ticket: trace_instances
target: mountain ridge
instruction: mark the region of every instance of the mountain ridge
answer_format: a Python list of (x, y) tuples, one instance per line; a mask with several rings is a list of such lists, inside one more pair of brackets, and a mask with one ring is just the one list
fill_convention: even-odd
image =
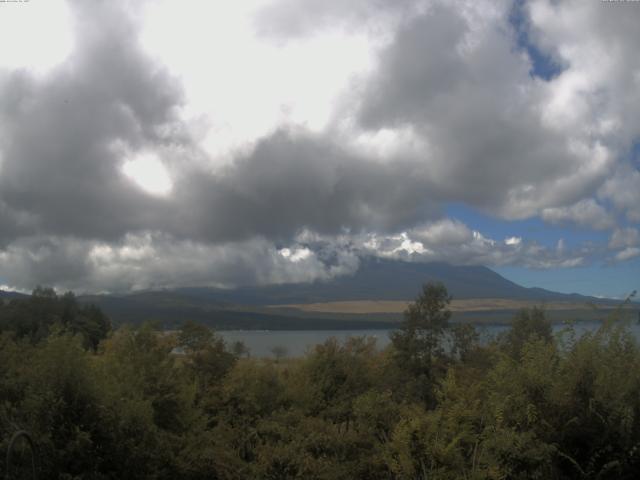
[(441, 281), (455, 299), (484, 298), (498, 298), (539, 301), (577, 301), (606, 302), (607, 300), (574, 293), (566, 294), (552, 291), (537, 287), (524, 287), (503, 277), (489, 268), (482, 266), (457, 266), (441, 262), (423, 263), (374, 258), (365, 258), (355, 274), (336, 277), (328, 281), (317, 281), (309, 283), (295, 283), (261, 286), (245, 286), (232, 289), (224, 289), (204, 287), (186, 287), (170, 290), (195, 298), (215, 299), (223, 303), (255, 305), (280, 305), (296, 303), (311, 303), (354, 300), (413, 300), (418, 295), (423, 284), (430, 281)]
[[(376, 328), (390, 327), (403, 317), (400, 313), (359, 313), (316, 311), (298, 307), (302, 305), (352, 301), (412, 301), (420, 294), (422, 284), (433, 281), (441, 281), (455, 300), (474, 299), (495, 302), (495, 306), (453, 315), (462, 321), (507, 322), (514, 310), (500, 305), (500, 300), (511, 300), (513, 305), (523, 301), (533, 304), (574, 304), (612, 306), (620, 303), (612, 299), (601, 299), (584, 295), (559, 293), (537, 287), (527, 288), (505, 278), (485, 266), (458, 266), (440, 262), (420, 263), (370, 257), (362, 259), (359, 269), (351, 275), (335, 277), (327, 281), (259, 286), (244, 286), (228, 289), (205, 287), (186, 287), (140, 291), (122, 294), (79, 295), (80, 302), (97, 304), (115, 323), (139, 323), (150, 320), (159, 322), (167, 328), (174, 328), (187, 319), (201, 322), (220, 329), (293, 329)], [(23, 295), (0, 291), (0, 298)], [(565, 319), (566, 311), (561, 314)]]

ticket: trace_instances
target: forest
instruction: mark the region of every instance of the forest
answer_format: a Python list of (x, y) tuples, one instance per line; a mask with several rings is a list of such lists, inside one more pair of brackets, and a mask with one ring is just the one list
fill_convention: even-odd
[[(228, 345), (212, 329), (187, 321), (178, 332), (165, 332), (150, 324), (112, 328), (108, 318), (96, 307), (80, 304), (71, 292), (60, 296), (50, 289), (37, 288), (30, 297), (0, 301), (0, 473), (8, 478), (29, 478), (32, 457), (38, 478), (65, 479), (370, 479), (636, 479), (640, 470), (640, 348), (630, 329), (624, 304), (595, 330), (579, 335), (570, 321), (555, 335), (542, 308), (523, 310), (514, 317), (510, 330), (488, 342), (480, 342), (473, 325), (450, 322), (449, 297), (444, 285), (430, 282), (407, 310), (388, 347), (379, 349), (372, 338), (360, 337), (341, 343), (333, 339), (317, 346), (301, 358), (252, 358), (242, 344)], [(10, 464), (3, 462), (13, 433), (24, 430), (33, 438), (33, 452), (24, 441), (14, 442)]]

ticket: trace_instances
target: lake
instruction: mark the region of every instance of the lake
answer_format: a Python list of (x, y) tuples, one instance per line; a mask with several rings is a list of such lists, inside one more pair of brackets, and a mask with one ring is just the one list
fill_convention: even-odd
[[(390, 329), (368, 330), (320, 330), (298, 331), (241, 330), (217, 331), (229, 344), (240, 340), (249, 348), (251, 356), (258, 357), (266, 357), (273, 356), (272, 349), (276, 347), (286, 347), (287, 356), (303, 356), (308, 349), (333, 337), (343, 341), (350, 337), (359, 336), (368, 336), (376, 338), (377, 345), (382, 349), (390, 343), (389, 337)], [(484, 343), (510, 327), (505, 325), (479, 325), (475, 327)], [(587, 331), (594, 331), (601, 324), (596, 322), (585, 322), (576, 324), (575, 329), (579, 335)], [(633, 321), (630, 328), (636, 338), (640, 340), (640, 325)], [(561, 323), (553, 326), (555, 333), (565, 327)]]

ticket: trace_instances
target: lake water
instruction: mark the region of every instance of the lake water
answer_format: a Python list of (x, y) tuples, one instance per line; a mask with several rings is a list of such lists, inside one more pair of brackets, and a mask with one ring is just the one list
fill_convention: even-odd
[[(390, 343), (389, 333), (393, 330), (385, 329), (380, 330), (321, 330), (299, 331), (259, 331), (245, 330), (217, 331), (229, 344), (240, 340), (249, 348), (251, 356), (258, 357), (266, 357), (273, 356), (272, 350), (276, 347), (285, 347), (288, 356), (301, 356), (314, 345), (322, 343), (333, 336), (342, 342), (349, 337), (366, 336), (374, 337), (379, 348), (383, 348)], [(483, 325), (476, 327), (482, 341), (486, 342), (510, 327), (503, 325)], [(575, 326), (576, 333), (579, 335), (585, 332), (597, 329), (600, 323), (580, 323)], [(635, 321), (630, 328), (636, 339), (640, 339), (640, 326)], [(560, 324), (553, 327), (556, 332), (566, 326)]]

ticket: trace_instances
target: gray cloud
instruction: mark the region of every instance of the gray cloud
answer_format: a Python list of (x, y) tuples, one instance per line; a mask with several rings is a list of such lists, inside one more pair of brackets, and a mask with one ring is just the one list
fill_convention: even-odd
[(554, 224), (571, 223), (586, 228), (601, 230), (612, 229), (615, 225), (615, 218), (607, 212), (605, 208), (592, 199), (586, 199), (567, 207), (556, 207), (543, 209), (540, 216), (545, 220)]
[[(291, 264), (283, 270), (273, 263), (261, 273), (259, 258), (273, 258), (273, 241), (286, 242), (305, 227), (327, 234), (345, 230), (396, 229), (437, 213), (438, 205), (425, 199), (422, 180), (411, 174), (414, 164), (375, 165), (335, 144), (326, 136), (285, 129), (268, 136), (222, 171), (211, 172), (203, 167), (202, 152), (193, 143), (175, 114), (182, 101), (180, 86), (169, 74), (143, 54), (137, 42), (137, 19), (118, 4), (104, 2), (89, 8), (73, 3), (77, 43), (72, 56), (42, 79), (22, 71), (2, 72), (0, 114), (3, 129), (0, 174), (0, 216), (3, 222), (1, 240), (4, 247), (0, 264), (13, 284), (26, 288), (33, 281), (71, 286), (91, 285), (95, 288), (119, 288), (187, 282), (230, 284), (312, 278), (324, 276), (323, 263), (305, 261), (296, 265), (277, 256), (280, 263)], [(178, 163), (173, 194), (167, 198), (145, 194), (122, 174), (123, 151), (154, 151), (169, 165)], [(114, 248), (149, 232), (158, 232), (150, 249), (165, 252), (146, 264), (142, 274), (133, 261), (119, 263), (119, 269), (97, 269), (92, 260), (93, 244)], [(231, 247), (228, 241), (251, 242), (258, 239), (260, 247), (242, 245)], [(212, 260), (202, 262), (201, 250)], [(186, 276), (186, 262), (194, 272)], [(294, 274), (303, 264), (307, 272)], [(184, 262), (190, 256), (199, 260)]]
[(14, 242), (0, 252), (0, 269), (4, 278), (0, 278), (0, 283), (7, 282), (10, 287), (28, 291), (34, 288), (37, 284), (61, 286), (75, 284), (76, 280), (88, 278), (90, 273), (88, 258), (91, 246), (88, 242), (83, 242), (73, 238), (64, 238), (36, 236), (32, 237), (24, 237)]
[(436, 222), (412, 229), (409, 233), (410, 237), (415, 239), (430, 247), (453, 246), (461, 245), (470, 241), (474, 238), (473, 233), (466, 225), (456, 220), (447, 219)]
[(188, 236), (196, 235), (211, 241), (239, 239), (259, 235), (284, 241), (306, 227), (322, 233), (336, 233), (346, 229), (356, 231), (367, 229), (392, 230), (408, 226), (421, 219), (437, 216), (439, 204), (430, 200), (424, 191), (426, 181), (421, 175), (415, 175), (416, 166), (414, 162), (397, 162), (393, 164), (376, 164), (352, 155), (335, 145), (325, 137), (299, 132), (279, 131), (260, 141), (250, 155), (239, 159), (223, 171), (209, 176), (198, 171), (183, 178), (183, 183), (175, 188), (181, 191), (179, 198), (185, 221), (176, 227)]
[(313, 249), (322, 248), (354, 252), (359, 255), (371, 255), (417, 262), (442, 261), (462, 265), (481, 265), (494, 266), (517, 265), (537, 269), (543, 269), (573, 267), (586, 265), (603, 256), (606, 247), (590, 244), (585, 244), (568, 248), (561, 238), (555, 246), (548, 246), (518, 237), (509, 237), (502, 239), (496, 239), (473, 230), (461, 222), (446, 219), (428, 223), (410, 231), (387, 235), (372, 233), (354, 235), (324, 236), (306, 232), (297, 238), (298, 242)]
[(286, 250), (277, 248), (269, 241), (257, 238), (238, 242), (213, 244), (177, 239), (159, 231), (128, 235), (116, 242), (98, 242), (66, 237), (37, 237), (23, 238), (0, 253), (0, 270), (11, 273), (9, 280), (12, 287), (27, 290), (33, 288), (35, 278), (41, 283), (82, 292), (124, 292), (134, 290), (183, 286), (209, 286), (222, 287), (242, 285), (306, 282), (354, 272), (358, 268), (359, 258), (352, 252), (340, 250), (329, 261), (322, 257), (327, 252), (315, 252), (298, 245)]
[(372, 29), (379, 34), (385, 34), (383, 26), (388, 26), (389, 21), (397, 21), (404, 17), (409, 16), (424, 6), (425, 2), (410, 0), (352, 0), (348, 2), (340, 0), (308, 0), (304, 2), (293, 0), (276, 0), (260, 9), (256, 14), (254, 20), (256, 30), (261, 35), (282, 40), (304, 37), (325, 29), (342, 29), (365, 28)]
[(0, 197), (8, 209), (26, 213), (34, 218), (30, 230), (34, 233), (73, 235), (83, 237), (115, 238), (141, 226), (145, 227), (163, 217), (163, 203), (138, 191), (124, 178), (119, 169), (122, 160), (113, 149), (114, 142), (120, 142), (133, 149), (176, 141), (175, 135), (166, 135), (167, 127), (174, 122), (173, 108), (180, 103), (181, 95), (179, 85), (140, 52), (137, 46), (135, 24), (113, 2), (102, 2), (91, 7), (90, 12), (74, 3), (77, 45), (70, 59), (43, 78), (36, 79), (21, 71), (3, 73), (0, 121), (5, 130), (0, 180)]
[(612, 249), (616, 249), (626, 247), (632, 247), (640, 245), (640, 231), (635, 228), (616, 228), (611, 235), (608, 246)]
[[(38, 233), (115, 240), (130, 232), (153, 230), (214, 242), (246, 239), (257, 235), (283, 239), (306, 227), (332, 233), (344, 228), (392, 229), (433, 214), (437, 209), (423, 196), (424, 180), (412, 175), (413, 164), (375, 165), (346, 151), (325, 136), (307, 134), (302, 131), (278, 131), (258, 142), (255, 148), (222, 171), (207, 171), (187, 157), (202, 155), (187, 135), (174, 114), (182, 99), (179, 85), (164, 71), (143, 55), (137, 46), (135, 24), (122, 10), (103, 2), (100, 12), (76, 11), (77, 36), (81, 39), (71, 59), (42, 81), (36, 81), (20, 72), (7, 74), (4, 88), (12, 94), (3, 101), (2, 117), (11, 130), (5, 146), (0, 181), (1, 197), (8, 209), (30, 213), (35, 218), (30, 233)], [(175, 194), (169, 198), (153, 197), (137, 189), (120, 171), (123, 146), (132, 151), (147, 149), (172, 155), (172, 145), (179, 145), (178, 155), (186, 155), (175, 178)], [(182, 161), (178, 158), (169, 158), (168, 163)]]
[(529, 59), (514, 48), (514, 33), (495, 24), (505, 23), (509, 11), (504, 7), (491, 22), (471, 14), (461, 15), (457, 4), (439, 4), (404, 24), (389, 47), (382, 51), (377, 73), (366, 80), (363, 98), (359, 100), (359, 120), (365, 129), (379, 129), (410, 125), (422, 137), (429, 148), (422, 159), (446, 197), (467, 202), (508, 218), (522, 218), (534, 215), (542, 208), (573, 202), (594, 191), (607, 175), (607, 161), (598, 159), (598, 155), (606, 155), (595, 142), (581, 131), (559, 130), (546, 123), (542, 113), (545, 87), (542, 82), (531, 78)]
[(607, 179), (600, 189), (599, 194), (602, 198), (610, 200), (618, 210), (625, 213), (627, 218), (631, 222), (640, 223), (640, 172), (629, 165), (622, 165), (614, 175)]
[[(640, 70), (631, 39), (637, 37), (637, 24), (618, 13), (602, 13), (600, 6), (533, 1), (525, 9), (532, 39), (567, 67), (549, 83), (530, 75), (531, 59), (517, 46), (515, 29), (509, 22), (510, 2), (334, 1), (298, 2), (279, 0), (259, 12), (254, 21), (260, 34), (286, 44), (334, 28), (386, 37), (375, 43), (376, 65), (347, 85), (326, 131), (313, 133), (298, 125), (274, 125), (272, 132), (239, 150), (225, 167), (215, 167), (190, 132), (180, 110), (186, 100), (179, 80), (145, 54), (138, 42), (140, 13), (120, 2), (72, 2), (76, 45), (70, 58), (42, 77), (23, 71), (0, 71), (0, 267), (7, 282), (26, 288), (38, 282), (98, 290), (120, 290), (188, 284), (224, 285), (312, 280), (354, 270), (359, 254), (378, 254), (418, 261), (435, 260), (544, 268), (580, 265), (601, 257), (603, 248), (568, 249), (543, 247), (525, 239), (493, 240), (457, 221), (440, 218), (446, 202), (463, 202), (489, 214), (508, 219), (539, 217), (550, 223), (568, 223), (591, 229), (614, 229), (612, 208), (632, 222), (639, 220), (639, 172), (624, 156), (640, 133), (640, 99), (636, 79)], [(120, 171), (126, 156), (144, 151), (157, 155), (172, 173), (172, 194), (158, 197), (144, 192)], [(399, 148), (358, 147), (355, 138), (388, 134)], [(634, 257), (637, 246), (618, 238), (619, 261)], [(578, 28), (564, 28), (572, 8), (580, 11)], [(606, 41), (615, 48), (603, 57), (596, 44)], [(602, 58), (603, 75), (594, 70), (592, 58)]]

